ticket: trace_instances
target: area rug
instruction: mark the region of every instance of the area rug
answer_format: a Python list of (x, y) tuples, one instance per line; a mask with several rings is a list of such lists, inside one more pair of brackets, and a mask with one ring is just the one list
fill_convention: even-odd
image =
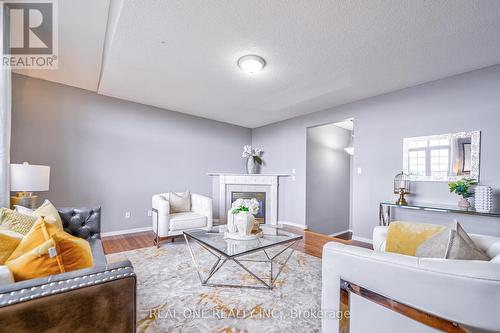
[[(319, 315), (321, 292), (321, 259), (295, 251), (279, 276), (273, 290), (201, 286), (197, 273), (185, 242), (165, 243), (159, 249), (152, 247), (107, 255), (109, 263), (127, 259), (131, 261), (138, 279), (137, 294), (137, 331), (141, 333), (164, 332), (219, 332), (223, 333), (310, 332), (320, 332), (321, 320)], [(223, 266), (214, 277), (214, 282), (223, 283), (229, 282), (251, 284), (256, 283), (253, 277), (235, 264)], [(215, 258), (200, 247), (194, 247), (194, 252), (202, 272), (208, 272)], [(261, 277), (269, 277), (269, 269), (256, 262), (252, 269), (259, 272)]]

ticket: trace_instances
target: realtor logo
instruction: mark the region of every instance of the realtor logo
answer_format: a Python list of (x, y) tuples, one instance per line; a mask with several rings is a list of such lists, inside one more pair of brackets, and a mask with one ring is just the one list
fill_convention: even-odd
[(57, 69), (57, 51), (58, 33), (57, 25), (58, 21), (57, 12), (57, 0), (41, 0), (21, 1), (0, 1), (2, 25), (2, 67), (9, 67), (15, 69)]

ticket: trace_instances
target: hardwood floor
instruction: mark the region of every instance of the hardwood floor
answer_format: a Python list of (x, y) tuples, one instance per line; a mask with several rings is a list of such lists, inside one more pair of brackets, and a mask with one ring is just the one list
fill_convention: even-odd
[(338, 238), (346, 240), (351, 240), (352, 238), (352, 232), (348, 231), (348, 232), (343, 233), (335, 236), (335, 238)]
[[(331, 241), (368, 248), (373, 248), (370, 244), (352, 240), (347, 240), (334, 237), (309, 231), (305, 231), (297, 228), (287, 227), (286, 230), (303, 235), (303, 239), (293, 246), (295, 249), (304, 253), (312, 255), (321, 258), (322, 256), (322, 249), (324, 244)], [(102, 239), (104, 251), (107, 254), (126, 251), (141, 248), (153, 246), (154, 233), (150, 231), (138, 233), (104, 237)], [(183, 236), (179, 236), (174, 240), (177, 241), (184, 242)], [(172, 240), (166, 240), (162, 242), (168, 242)]]
[(141, 248), (153, 246), (153, 242), (154, 234), (151, 230), (150, 231), (137, 233), (120, 235), (105, 237), (102, 238), (102, 241), (105, 254), (115, 253), (120, 252)]

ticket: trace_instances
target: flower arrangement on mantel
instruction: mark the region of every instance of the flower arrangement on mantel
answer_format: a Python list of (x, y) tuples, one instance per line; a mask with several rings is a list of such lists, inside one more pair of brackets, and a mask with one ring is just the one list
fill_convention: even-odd
[(473, 196), (473, 192), (470, 191), (470, 188), (478, 183), (477, 179), (468, 178), (464, 178), (454, 182), (447, 184), (449, 185), (450, 193), (455, 193), (462, 197), (461, 198), (458, 205), (463, 208), (470, 208), (470, 203), (467, 199)]
[(262, 160), (262, 156), (264, 152), (262, 149), (258, 149), (254, 148), (250, 145), (245, 145), (243, 148), (242, 158), (247, 158), (247, 173), (250, 174), (257, 174), (259, 170), (258, 167), (264, 164), (264, 161)]

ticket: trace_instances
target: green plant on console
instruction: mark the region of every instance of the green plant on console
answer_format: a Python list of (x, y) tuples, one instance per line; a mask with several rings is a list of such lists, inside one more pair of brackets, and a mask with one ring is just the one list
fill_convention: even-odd
[(455, 193), (461, 196), (465, 199), (473, 196), (473, 192), (470, 191), (470, 188), (474, 185), (478, 184), (478, 182), (476, 179), (468, 178), (464, 178), (455, 182), (449, 183), (450, 192)]

